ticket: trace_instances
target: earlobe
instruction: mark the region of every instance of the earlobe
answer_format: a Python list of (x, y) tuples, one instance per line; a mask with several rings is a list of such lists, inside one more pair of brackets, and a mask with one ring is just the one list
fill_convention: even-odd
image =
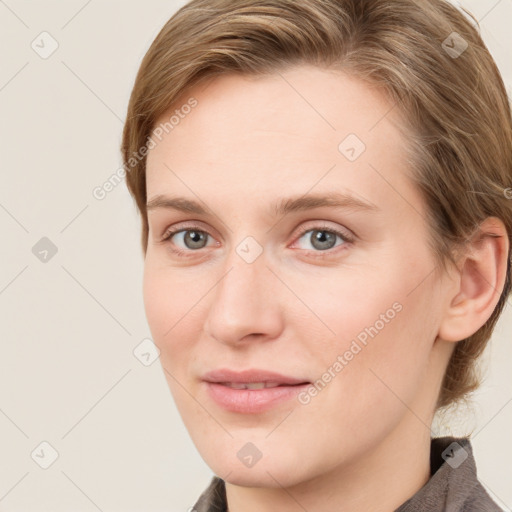
[(456, 280), (455, 291), (453, 286), (448, 291), (452, 297), (447, 297), (447, 306), (444, 317), (440, 326), (438, 336), (447, 341), (460, 341), (472, 335), (489, 319), (497, 304), (503, 289), (506, 278), (509, 244), (508, 236), (504, 224), (499, 218), (489, 217), (480, 224), (480, 228), (468, 243), (460, 265)]

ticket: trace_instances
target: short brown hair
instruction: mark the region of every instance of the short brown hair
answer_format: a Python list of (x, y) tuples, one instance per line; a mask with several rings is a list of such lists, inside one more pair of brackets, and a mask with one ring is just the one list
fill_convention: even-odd
[[(146, 254), (148, 235), (145, 158), (134, 158), (146, 144), (157, 122), (187, 89), (205, 79), (228, 73), (259, 75), (276, 72), (300, 63), (334, 67), (379, 87), (405, 117), (410, 145), (412, 178), (425, 199), (431, 235), (429, 242), (440, 268), (454, 261), (454, 248), (460, 247), (486, 217), (495, 216), (504, 222), (510, 240), (512, 233), (511, 202), (506, 192), (512, 180), (512, 125), (509, 101), (498, 69), (475, 27), (460, 11), (444, 0), (193, 0), (177, 11), (161, 30), (143, 59), (131, 94), (123, 136), (122, 151), (128, 187), (142, 216), (142, 249)], [(457, 343), (447, 369), (437, 405), (442, 407), (461, 399), (480, 385), (475, 363), (490, 337), (511, 290), (509, 250), (506, 281), (497, 305), (488, 321), (473, 335)], [(460, 53), (452, 51), (457, 42)]]

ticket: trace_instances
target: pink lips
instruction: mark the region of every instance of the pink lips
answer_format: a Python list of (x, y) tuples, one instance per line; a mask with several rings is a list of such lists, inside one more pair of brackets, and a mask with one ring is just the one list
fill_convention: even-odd
[[(237, 372), (227, 369), (220, 369), (209, 372), (202, 377), (206, 385), (210, 397), (220, 406), (232, 412), (245, 413), (258, 413), (263, 412), (283, 402), (293, 398), (311, 383), (303, 379), (299, 379), (263, 370), (248, 370)], [(230, 385), (240, 388), (246, 383), (253, 386), (257, 383), (273, 386), (259, 389), (236, 389)]]

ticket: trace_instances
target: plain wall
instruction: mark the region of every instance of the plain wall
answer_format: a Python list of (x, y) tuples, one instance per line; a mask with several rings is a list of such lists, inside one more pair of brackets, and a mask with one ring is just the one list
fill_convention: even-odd
[[(121, 166), (119, 146), (128, 99), (141, 58), (164, 23), (184, 2), (165, 0), (134, 1), (118, 0), (6, 0), (0, 2), (0, 173), (0, 231), (2, 235), (0, 259), (0, 511), (185, 511), (192, 506), (213, 475), (192, 444), (176, 410), (159, 362), (146, 367), (132, 354), (136, 346), (151, 335), (145, 319), (142, 298), (142, 259), (139, 218), (123, 181), (102, 200), (95, 199), (93, 190), (107, 181)], [(504, 510), (512, 510), (511, 464), (512, 456), (512, 381), (509, 374), (512, 360), (512, 314), (508, 305), (483, 360), (489, 368), (486, 382), (475, 396), (474, 406), (459, 420), (440, 427), (456, 436), (474, 431), (473, 444), (481, 481)], [(512, 82), (512, 0), (470, 0), (463, 2), (481, 20), (482, 34), (510, 89)], [(42, 33), (46, 30), (59, 45), (56, 51), (45, 60), (30, 46), (34, 40), (39, 52), (51, 50), (52, 39)], [(39, 466), (51, 461), (52, 449), (40, 443), (49, 442), (59, 456), (47, 470)], [(46, 263), (33, 253), (49, 250)]]

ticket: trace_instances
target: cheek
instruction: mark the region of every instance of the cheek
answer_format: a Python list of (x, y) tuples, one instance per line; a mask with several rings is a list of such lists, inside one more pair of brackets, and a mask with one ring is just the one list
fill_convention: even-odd
[(398, 259), (375, 272), (354, 270), (339, 275), (343, 277), (319, 283), (318, 287), (303, 288), (302, 293), (304, 300), (317, 315), (315, 331), (326, 333), (311, 340), (308, 350), (312, 361), (317, 361), (316, 370), (322, 381), (337, 380), (331, 391), (337, 388), (356, 396), (365, 388), (365, 400), (379, 402), (387, 392), (391, 401), (397, 401), (387, 386), (403, 399), (409, 401), (420, 386), (429, 361), (429, 356), (436, 333), (436, 306), (430, 278), (424, 279), (432, 269), (426, 256), (419, 253), (416, 258), (417, 268), (400, 265)]
[(332, 357), (333, 352), (340, 354), (349, 349), (351, 342), (357, 339), (362, 346), (376, 334), (389, 330), (389, 326), (400, 316), (402, 295), (396, 281), (384, 282), (382, 277), (361, 269), (340, 269), (338, 274), (333, 273), (321, 279), (295, 277), (294, 290), (311, 312), (304, 313), (304, 305), (298, 301), (296, 306), (288, 306), (297, 309), (297, 314), (302, 311), (302, 319), (296, 322), (318, 334), (314, 338), (310, 338), (309, 344), (315, 349), (317, 359), (327, 352)]
[[(193, 286), (187, 285), (186, 280), (167, 269), (162, 269), (147, 263), (144, 269), (143, 292), (145, 312), (152, 336), (161, 353), (162, 364), (175, 366), (179, 360), (184, 357), (186, 349), (194, 346), (190, 341), (195, 334), (195, 325), (200, 327), (201, 323), (197, 317), (200, 311), (201, 290), (196, 290)], [(171, 353), (173, 357), (171, 362), (169, 357)]]
[(173, 300), (173, 294), (166, 292), (165, 280), (161, 279), (161, 275), (156, 271), (149, 269), (147, 263), (144, 271), (143, 290), (143, 294), (146, 317), (152, 333), (154, 341), (159, 346), (167, 330), (172, 326), (173, 314), (176, 310), (175, 300)]
[[(197, 409), (194, 401), (190, 399), (189, 392), (194, 390), (189, 381), (190, 377), (189, 371), (194, 357), (196, 346), (195, 340), (199, 339), (202, 322), (199, 317), (202, 313), (200, 298), (205, 292), (187, 284), (185, 280), (170, 270), (146, 265), (144, 270), (143, 293), (146, 316), (153, 340), (160, 351), (160, 363), (170, 391), (178, 409), (184, 420), (200, 417), (201, 411)], [(194, 428), (193, 423), (186, 428)]]

